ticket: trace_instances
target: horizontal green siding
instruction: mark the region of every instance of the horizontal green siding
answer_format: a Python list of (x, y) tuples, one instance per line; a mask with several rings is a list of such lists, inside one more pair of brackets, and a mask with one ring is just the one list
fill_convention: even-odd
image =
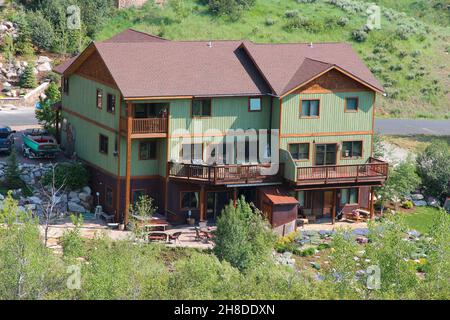
[[(70, 110), (101, 124), (114, 129), (118, 130), (119, 112), (116, 111), (114, 115), (106, 111), (107, 98), (107, 94), (114, 94), (116, 97), (116, 109), (119, 109), (120, 94), (117, 90), (77, 75), (72, 75), (69, 79), (69, 95), (62, 94), (62, 98), (63, 108)], [(96, 90), (100, 88), (103, 92), (102, 102), (102, 109), (97, 108), (96, 103)]]
[[(331, 132), (372, 131), (372, 125), (374, 92), (351, 92), (349, 93), (309, 94), (293, 94), (289, 95), (283, 99), (282, 110), (282, 134), (316, 133), (323, 132)], [(304, 119), (300, 118), (300, 99), (320, 99), (320, 118)], [(359, 97), (359, 108), (358, 112), (345, 112), (345, 97)]]
[[(67, 122), (75, 128), (75, 151), (78, 157), (103, 169), (112, 174), (117, 174), (117, 157), (113, 156), (114, 149), (114, 145), (116, 137), (115, 133), (94, 125), (80, 118), (67, 113), (63, 111), (61, 116), (69, 121)], [(108, 137), (108, 154), (106, 155), (99, 152), (99, 135), (101, 134)], [(63, 146), (66, 140), (66, 135), (64, 131), (62, 132)]]

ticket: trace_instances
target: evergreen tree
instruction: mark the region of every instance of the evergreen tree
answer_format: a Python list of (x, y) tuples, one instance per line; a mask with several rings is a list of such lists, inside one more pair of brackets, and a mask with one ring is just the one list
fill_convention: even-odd
[(36, 76), (34, 72), (34, 69), (31, 63), (29, 64), (28, 64), (23, 73), (20, 79), (20, 83), (19, 83), (22, 88), (35, 88), (37, 85), (37, 81)]
[(14, 148), (13, 148), (11, 153), (8, 159), (8, 164), (5, 173), (5, 179), (6, 187), (10, 189), (15, 189), (20, 188), (23, 184), (20, 178), (20, 171), (18, 165), (16, 152)]

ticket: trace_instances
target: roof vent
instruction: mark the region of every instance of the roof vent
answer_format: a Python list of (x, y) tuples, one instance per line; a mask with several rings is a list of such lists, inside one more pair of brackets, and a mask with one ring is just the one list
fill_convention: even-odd
[(309, 47), (312, 48), (313, 48), (313, 44), (314, 43), (310, 42)]
[(212, 48), (213, 44), (212, 46), (212, 41), (209, 41), (207, 44), (208, 47), (211, 48)]

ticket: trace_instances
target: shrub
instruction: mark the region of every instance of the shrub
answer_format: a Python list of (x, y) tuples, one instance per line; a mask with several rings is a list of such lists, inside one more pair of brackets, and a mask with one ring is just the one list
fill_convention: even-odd
[(34, 68), (32, 64), (28, 64), (25, 69), (20, 79), (19, 85), (23, 88), (35, 88), (37, 85), (37, 81), (36, 76), (34, 72)]
[(405, 201), (402, 203), (402, 207), (406, 209), (412, 209), (414, 205), (413, 205), (412, 201), (411, 201), (407, 200), (409, 201)]
[[(55, 186), (59, 187), (64, 185), (66, 189), (72, 190), (76, 190), (82, 188), (88, 184), (88, 172), (86, 168), (81, 163), (77, 162), (78, 163), (58, 163), (55, 168)], [(47, 172), (44, 176), (42, 181), (44, 185), (52, 185), (52, 172)]]
[(410, 35), (411, 31), (409, 27), (405, 25), (399, 25), (396, 30), (395, 33), (399, 39), (404, 40), (408, 39)]
[(342, 26), (342, 27), (347, 25), (349, 23), (349, 19), (346, 17), (340, 17), (337, 21), (337, 25)]
[(354, 30), (352, 33), (352, 37), (355, 41), (359, 42), (363, 42), (367, 39), (368, 33), (363, 30)]
[(311, 256), (315, 254), (316, 253), (316, 249), (312, 247), (311, 247), (309, 248), (308, 248), (304, 250), (302, 250), (300, 255), (303, 257)]
[(442, 197), (450, 193), (450, 188), (449, 184), (450, 178), (450, 147), (447, 142), (440, 140), (435, 140), (421, 153), (417, 156), (417, 169), (418, 173), (422, 179), (423, 184), (427, 193), (436, 197)]
[(255, 0), (208, 0), (207, 4), (211, 12), (218, 15), (228, 15), (230, 18), (235, 19), (239, 18), (240, 14), (241, 14), (242, 10), (246, 10), (255, 4)]
[(266, 26), (270, 26), (274, 25), (276, 21), (272, 18), (268, 17), (267, 19), (266, 17), (265, 24)]
[(31, 34), (31, 39), (34, 45), (35, 45), (41, 49), (48, 50), (52, 48), (55, 38), (54, 30), (52, 24), (46, 19), (44, 17), (40, 12), (34, 12), (27, 15), (27, 19)]
[(64, 233), (61, 240), (61, 244), (63, 249), (63, 256), (68, 257), (75, 258), (82, 257), (85, 252), (85, 250), (82, 238), (81, 239), (80, 227), (83, 223), (83, 216), (78, 217), (74, 215), (71, 215), (70, 218), (75, 228), (67, 230)]
[(20, 171), (18, 166), (17, 157), (16, 153), (15, 148), (12, 148), (12, 152), (8, 158), (8, 164), (6, 168), (4, 181), (7, 187), (12, 190), (13, 189), (17, 189), (22, 187), (23, 186), (23, 182), (20, 178)]
[(219, 259), (228, 261), (233, 266), (241, 270), (245, 270), (256, 264), (259, 264), (269, 259), (275, 242), (275, 236), (265, 220), (264, 220), (260, 211), (256, 209), (253, 211), (251, 207), (242, 196), (237, 203), (236, 208), (231, 203), (223, 210), (221, 215), (218, 219), (217, 224), (214, 252)]
[(309, 18), (301, 16), (299, 16), (289, 19), (285, 26), (285, 27), (288, 31), (292, 31), (296, 29), (300, 29), (303, 28), (309, 32), (315, 33), (318, 32), (322, 29), (322, 25), (318, 21), (309, 19)]
[(296, 10), (288, 10), (286, 11), (285, 12), (285, 17), (289, 19), (289, 18), (293, 18), (298, 16), (298, 11)]

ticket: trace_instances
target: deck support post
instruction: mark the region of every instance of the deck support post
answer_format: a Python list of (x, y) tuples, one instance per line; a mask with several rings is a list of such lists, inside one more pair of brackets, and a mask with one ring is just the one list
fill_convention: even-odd
[(374, 189), (373, 187), (369, 188), (371, 189), (370, 194), (370, 219), (373, 220), (374, 218)]
[(333, 198), (332, 215), (332, 223), (334, 226), (336, 219), (336, 211), (337, 207), (336, 209), (337, 203), (337, 191), (335, 188), (333, 191)]
[(233, 192), (233, 203), (234, 207), (237, 207), (237, 189), (238, 188), (234, 187)]
[(201, 185), (200, 196), (200, 221), (205, 221), (205, 186), (203, 185)]
[(127, 101), (127, 131), (126, 138), (127, 142), (126, 157), (126, 165), (125, 188), (125, 204), (124, 217), (124, 221), (125, 227), (128, 223), (129, 209), (130, 204), (131, 184), (131, 165), (132, 143), (131, 137), (132, 125), (132, 103)]

